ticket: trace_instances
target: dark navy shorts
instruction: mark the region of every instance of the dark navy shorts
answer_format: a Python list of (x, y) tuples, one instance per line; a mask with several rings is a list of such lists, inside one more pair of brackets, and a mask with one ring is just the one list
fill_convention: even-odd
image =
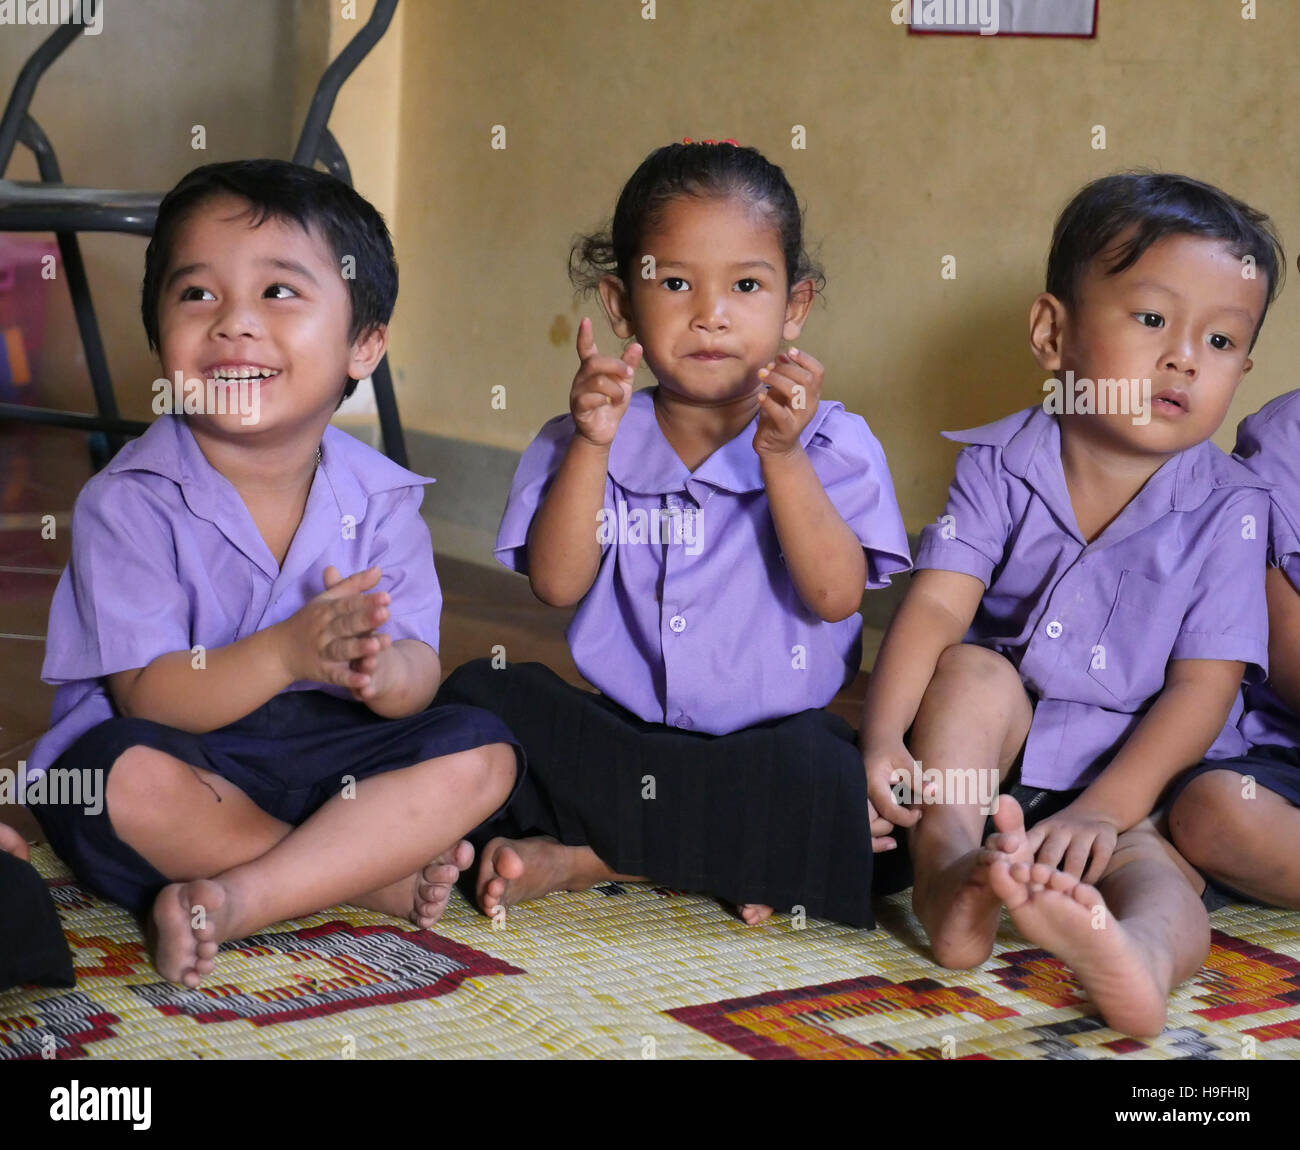
[[(1171, 805), (1194, 778), (1216, 770), (1227, 770), (1243, 776), (1252, 776), (1258, 786), (1277, 793), (1293, 805), (1300, 806), (1300, 749), (1273, 745), (1257, 745), (1242, 757), (1204, 761), (1178, 777), (1168, 791), (1167, 804)], [(1201, 872), (1207, 881), (1206, 903), (1210, 910), (1233, 903), (1261, 905), (1256, 899), (1221, 883)], [(1209, 903), (1212, 890), (1215, 902)]]
[[(356, 781), (488, 744), (507, 743), (515, 748), (518, 765), (516, 791), (526, 769), (523, 751), (505, 724), (489, 711), (466, 705), (437, 706), (404, 718), (390, 719), (376, 715), (363, 704), (315, 690), (284, 692), (233, 724), (199, 735), (138, 718), (112, 718), (87, 731), (58, 758), (52, 768), (102, 771), (99, 793), (102, 798), (113, 763), (131, 746), (148, 746), (228, 780), (264, 811), (283, 822), (298, 826), (343, 788), (345, 775)], [(31, 806), (53, 848), (86, 887), (139, 913), (146, 912), (161, 889), (171, 881), (116, 835), (105, 806), (98, 814), (88, 814), (84, 806), (62, 803)]]

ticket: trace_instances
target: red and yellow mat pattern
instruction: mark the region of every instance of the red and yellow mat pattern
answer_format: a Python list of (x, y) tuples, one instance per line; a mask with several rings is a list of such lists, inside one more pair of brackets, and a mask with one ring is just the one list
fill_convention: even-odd
[(139, 927), (128, 913), (81, 890), (47, 847), (32, 858), (50, 884), (75, 958), (75, 989), (20, 988), (0, 993), (0, 1058), (386, 1058), (390, 1057), (884, 1059), (1300, 1058), (1300, 914), (1259, 908), (1229, 907), (1212, 916), (1213, 948), (1205, 967), (1173, 996), (1167, 1030), (1155, 1040), (1126, 1039), (1100, 1023), (1061, 964), (1004, 928), (992, 959), (975, 972), (944, 971), (930, 963), (905, 895), (882, 902), (876, 932), (778, 917), (759, 927), (746, 927), (712, 899), (642, 885), (612, 884), (519, 907), (497, 925), (457, 895), (436, 931), (421, 931), (375, 912), (339, 907), (223, 946), (214, 975), (196, 991), (162, 981), (149, 963)]

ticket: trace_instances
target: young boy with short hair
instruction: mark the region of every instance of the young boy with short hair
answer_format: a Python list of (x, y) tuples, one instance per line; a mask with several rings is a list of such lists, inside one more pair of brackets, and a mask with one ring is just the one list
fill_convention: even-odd
[(466, 705), (427, 709), (439, 683), (438, 637), (441, 602), (429, 535), (417, 512), (426, 482), (328, 424), (336, 407), (383, 356), (397, 289), (396, 263), (383, 217), (350, 187), (323, 173), (277, 160), (211, 164), (189, 173), (163, 200), (147, 257), (141, 310), (167, 379), (183, 379), (184, 414), (163, 415), (85, 486), (73, 511), (73, 554), (53, 597), (43, 678), (58, 685), (51, 729), (34, 750), (28, 771), (101, 772), (103, 811), (51, 800), (32, 807), (55, 849), (88, 887), (150, 916), (154, 961), (164, 977), (195, 987), (210, 970), (219, 943), (347, 900), (432, 925), (473, 852), (461, 837), (508, 801), (521, 760), (509, 730), (491, 714)]
[[(975, 967), (990, 956), (1003, 903), (1023, 936), (1067, 962), (1111, 1027), (1136, 1035), (1161, 1032), (1171, 989), (1201, 966), (1210, 942), (1199, 877), (1162, 837), (1154, 813), (1169, 782), (1202, 758), (1240, 754), (1241, 677), (1262, 675), (1267, 663), (1263, 560), (1269, 497), (1261, 481), (1210, 443), (1241, 381), (1280, 272), (1282, 255), (1265, 216), (1208, 185), (1175, 175), (1128, 173), (1099, 179), (1082, 189), (1057, 220), (1044, 291), (1030, 308), (1030, 345), (1040, 366), (1089, 398), (1056, 414), (1039, 405), (953, 438), (969, 444), (959, 456), (946, 514), (924, 531), (912, 582), (886, 636), (865, 699), (861, 748), (879, 835), (888, 821), (909, 828), (916, 878), (912, 903), (941, 965)], [(895, 779), (912, 777), (914, 759), (950, 780), (972, 769), (1021, 783), (1020, 799), (1005, 794), (995, 806), (996, 832), (982, 849), (986, 814), (955, 786), (941, 788), (951, 801), (907, 809), (890, 792)]]

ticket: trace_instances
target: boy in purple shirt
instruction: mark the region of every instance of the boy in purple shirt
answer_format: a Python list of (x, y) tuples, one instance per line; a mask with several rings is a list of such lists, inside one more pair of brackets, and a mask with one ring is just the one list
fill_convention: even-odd
[(1269, 623), (1269, 681), (1249, 686), (1239, 730), (1251, 749), (1242, 756), (1208, 761), (1182, 777), (1169, 814), (1171, 836), (1180, 851), (1233, 901), (1252, 901), (1300, 910), (1300, 715), (1300, 391), (1293, 391), (1270, 402), (1239, 425), (1235, 455), (1255, 474), (1272, 485), (1266, 582)]
[[(387, 227), (372, 206), (339, 180), (296, 164), (261, 160), (211, 165), (191, 171), (163, 201), (147, 256), (142, 308), (146, 331), (180, 403), (87, 483), (74, 508), (72, 556), (53, 597), (43, 678), (58, 685), (52, 725), (27, 766), (26, 795), (54, 847), (86, 885), (150, 917), (155, 964), (164, 976), (194, 987), (211, 969), (219, 943), (347, 900), (432, 925), (472, 851), (461, 837), (508, 799), (518, 770), (512, 736), (494, 716), (465, 706), (425, 710), (439, 685), (438, 628), (441, 599), (427, 530), (417, 513), (426, 479), (408, 472), (328, 424), (340, 401), (381, 359), (398, 285)], [(69, 801), (68, 780), (87, 782), (95, 803)]]
[[(484, 910), (608, 879), (646, 876), (667, 886), (707, 891), (735, 904), (751, 924), (780, 909), (872, 926), (872, 893), (907, 885), (904, 854), (873, 856), (865, 782), (850, 725), (822, 709), (860, 667), (861, 595), (911, 564), (883, 450), (862, 418), (821, 397), (823, 367), (810, 353), (781, 343), (799, 339), (819, 278), (803, 249), (799, 204), (782, 171), (755, 150), (724, 143), (666, 145), (644, 160), (619, 195), (611, 232), (578, 242), (570, 265), (577, 283), (597, 290), (616, 335), (629, 342), (620, 356), (599, 354), (588, 319), (580, 324), (568, 413), (547, 422), (525, 453), (515, 476), (495, 548), (501, 563), (526, 574), (537, 597), (554, 606), (578, 605), (568, 636), (575, 663), (601, 694), (577, 689), (535, 663), (499, 668), (481, 660), (457, 669), (438, 696), (487, 707), (503, 717), (529, 754), (529, 783), (483, 851), (478, 897)], [(631, 378), (642, 357), (657, 386), (634, 392)]]
[[(1030, 309), (1030, 344), (1040, 366), (1053, 374), (1046, 403), (954, 438), (964, 441), (945, 516), (925, 530), (913, 582), (886, 635), (864, 705), (863, 756), (874, 806), (886, 819), (909, 828), (916, 878), (912, 905), (942, 966), (977, 966), (990, 955), (1004, 902), (1022, 935), (1068, 962), (1110, 1026), (1134, 1034), (1160, 1033), (1170, 989), (1195, 971), (1208, 953), (1209, 932), (1199, 877), (1162, 837), (1152, 816), (1171, 780), (1203, 757), (1239, 754), (1244, 742), (1235, 728), (1243, 670), (1258, 678), (1267, 662), (1263, 559), (1268, 500), (1264, 483), (1209, 443), (1251, 362), (1248, 357), (1275, 289), (1282, 258), (1266, 217), (1208, 185), (1170, 174), (1121, 174), (1097, 180), (1080, 191), (1056, 223), (1045, 291)], [(970, 796), (1018, 772), (1020, 790), (992, 802), (996, 832), (981, 850), (986, 812)]]

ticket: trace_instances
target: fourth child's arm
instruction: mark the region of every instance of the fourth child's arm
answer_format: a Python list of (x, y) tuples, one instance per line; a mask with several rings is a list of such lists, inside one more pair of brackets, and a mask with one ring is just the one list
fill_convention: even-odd
[(1270, 567), (1266, 574), (1266, 589), (1269, 623), (1269, 685), (1293, 714), (1300, 717), (1300, 595), (1281, 569)]

